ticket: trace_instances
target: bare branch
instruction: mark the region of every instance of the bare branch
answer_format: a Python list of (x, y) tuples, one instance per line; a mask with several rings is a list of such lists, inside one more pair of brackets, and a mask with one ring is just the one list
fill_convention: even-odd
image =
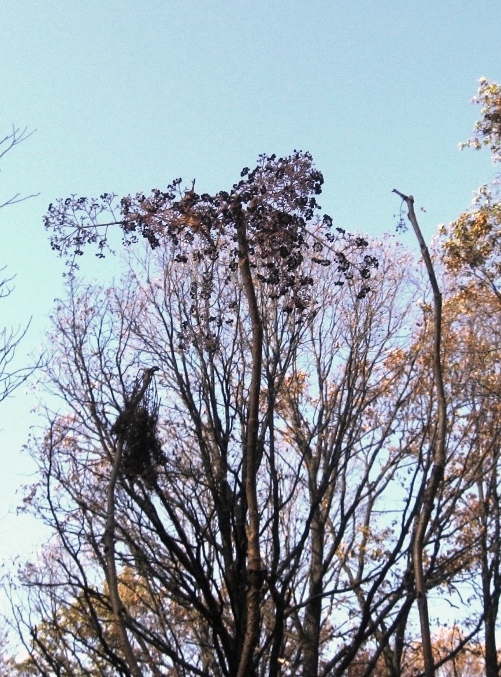
[[(13, 124), (12, 131), (0, 140), (0, 159), (16, 146), (24, 141), (34, 134), (36, 130), (28, 132), (26, 127), (23, 129), (16, 127)], [(36, 197), (40, 193), (31, 194), (26, 196), (22, 196), (18, 193), (17, 193), (2, 203), (0, 203), (0, 208), (8, 206), (22, 202), (33, 197)]]

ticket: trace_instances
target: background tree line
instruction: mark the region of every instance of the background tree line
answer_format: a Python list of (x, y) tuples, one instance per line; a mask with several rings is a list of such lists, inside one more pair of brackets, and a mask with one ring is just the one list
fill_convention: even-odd
[[(46, 393), (46, 429), (29, 447), (41, 470), (24, 504), (47, 524), (53, 534), (37, 561), (27, 562), (10, 585), (11, 621), (26, 654), (10, 660), (9, 675), (412, 675), (430, 672), (417, 624), (416, 536), (434, 466), (440, 419), (434, 355), (436, 312), (424, 267), (392, 237), (377, 241), (336, 228), (316, 203), (324, 180), (307, 153), (297, 152), (287, 158), (260, 156), (256, 169), (245, 169), (230, 191), (201, 195), (177, 179), (165, 190), (121, 198), (106, 193), (96, 200), (74, 196), (50, 205), (46, 218), (53, 249), (68, 258), (68, 294), (55, 309), (42, 380)], [(499, 425), (499, 194), (495, 185), (482, 187), (475, 205), (442, 231), (433, 253), (443, 299), (440, 373), (447, 405), (445, 463), (422, 535), (422, 571), (433, 642), (432, 670), (439, 674), (498, 675), (497, 622), (500, 593)], [(74, 274), (78, 257), (90, 246), (103, 258), (117, 229), (128, 247), (128, 272), (113, 287), (88, 286)], [(482, 116), (470, 145), (488, 145), (498, 161), (501, 133), (500, 87), (481, 80)], [(455, 604), (450, 627), (442, 627), (436, 617)]]

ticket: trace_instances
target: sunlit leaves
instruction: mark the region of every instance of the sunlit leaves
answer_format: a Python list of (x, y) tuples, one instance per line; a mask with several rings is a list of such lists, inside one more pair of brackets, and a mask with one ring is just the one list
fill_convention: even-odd
[[(460, 215), (458, 219), (447, 226), (442, 226), (440, 233), (442, 238), (443, 260), (447, 268), (451, 273), (473, 278), (482, 286), (499, 294), (501, 270), (501, 203), (499, 197), (499, 181), (495, 180), (491, 185), (484, 185), (480, 187), (473, 201), (472, 208)], [(482, 78), (474, 101), (482, 106), (480, 120), (476, 123), (474, 136), (460, 146), (479, 149), (483, 146), (489, 146), (494, 164), (501, 161), (501, 87)]]
[(473, 274), (477, 270), (479, 274), (483, 270), (495, 279), (501, 274), (501, 204), (489, 202), (469, 212), (465, 212), (447, 228), (443, 228), (442, 233), (448, 237), (443, 244), (444, 262), (451, 271)]
[(490, 82), (483, 76), (479, 81), (479, 87), (473, 102), (482, 106), (481, 113), (481, 118), (475, 125), (474, 137), (459, 145), (461, 148), (468, 147), (479, 149), (483, 146), (488, 146), (492, 154), (493, 162), (497, 163), (501, 161), (501, 89), (500, 85), (494, 82)]

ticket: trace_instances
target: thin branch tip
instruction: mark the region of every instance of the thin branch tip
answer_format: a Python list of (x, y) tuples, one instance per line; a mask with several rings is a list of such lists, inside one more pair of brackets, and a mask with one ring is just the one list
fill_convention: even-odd
[(413, 203), (414, 201), (414, 199), (412, 195), (406, 195), (396, 189), (393, 189), (392, 192), (395, 193), (407, 202), (409, 202)]

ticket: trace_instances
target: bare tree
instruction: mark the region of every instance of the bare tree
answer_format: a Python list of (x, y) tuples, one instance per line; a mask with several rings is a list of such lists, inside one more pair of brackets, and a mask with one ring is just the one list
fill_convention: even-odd
[[(13, 125), (12, 130), (1, 139), (0, 140), (0, 160), (10, 151), (15, 147), (30, 137), (35, 131), (28, 132), (27, 128), (21, 129)], [(37, 195), (35, 194), (24, 196), (18, 193), (4, 200), (4, 202), (0, 203), (0, 208), (21, 202)]]
[[(22, 329), (14, 329), (6, 327), (0, 329), (0, 401), (4, 400), (11, 392), (25, 381), (32, 372), (32, 369), (23, 368), (11, 370), (11, 365), (14, 359), (16, 350), (20, 342), (28, 330), (29, 325)], [(9, 296), (12, 292), (12, 288), (10, 284), (14, 278), (3, 277), (0, 281), (0, 300)], [(0, 270), (0, 275), (5, 271), (5, 267)]]
[[(42, 566), (26, 569), (23, 580), (32, 595), (34, 615), (25, 642), (39, 665), (60, 664), (61, 674), (75, 674), (79, 663), (133, 675), (135, 669), (111, 620), (118, 615), (126, 628), (136, 663), (144, 674), (236, 674), (246, 636), (248, 601), (245, 449), (253, 355), (252, 322), (237, 270), (230, 272), (221, 264), (210, 300), (193, 291), (204, 283), (205, 261), (196, 268), (173, 260), (171, 247), (161, 247), (117, 289), (102, 291), (71, 286), (69, 298), (60, 305), (50, 343), (55, 356), (48, 373), (48, 387), (62, 399), (66, 413), (47, 414), (52, 423), (35, 451), (45, 480), (29, 501), (56, 532)], [(412, 354), (407, 353), (413, 295), (403, 274), (405, 257), (393, 269), (380, 250), (380, 266), (370, 298), (359, 299), (360, 280), (348, 280), (339, 291), (337, 271), (311, 262), (305, 270), (315, 276), (315, 305), (308, 311), (283, 312), (282, 299), (270, 299), (265, 284), (256, 285), (256, 300), (263, 327), (261, 393), (259, 397), (256, 486), (263, 579), (259, 599), (259, 633), (250, 668), (257, 675), (302, 674), (341, 674), (358, 661), (363, 647), (372, 647), (364, 674), (381, 658), (393, 676), (400, 672), (407, 620), (414, 598), (409, 557), (412, 526), (417, 507), (411, 488), (425, 481), (418, 450), (428, 443), (417, 414)], [(144, 463), (122, 463), (130, 407), (139, 368), (157, 364), (159, 448), (136, 424), (129, 430)], [(109, 477), (118, 468), (114, 507), (114, 545), (106, 551), (103, 534), (109, 543)], [(115, 553), (120, 608), (117, 612), (109, 579), (109, 550)], [(405, 476), (409, 478), (408, 490), (400, 491)], [(69, 667), (63, 668), (63, 646)]]
[[(11, 372), (11, 367), (17, 347), (28, 329), (28, 326), (23, 329), (14, 329), (5, 327), (0, 330), (0, 401), (6, 398), (13, 390), (24, 382), (33, 371), (29, 369), (17, 369)], [(0, 160), (15, 147), (30, 136), (34, 132), (27, 132), (27, 128), (21, 129), (13, 126), (12, 131), (0, 140)], [(5, 266), (0, 271), (0, 300), (8, 296), (12, 293), (11, 283), (14, 278), (4, 276)], [(0, 203), (0, 208), (15, 204), (28, 199), (34, 195), (23, 196), (16, 194)]]
[[(255, 170), (245, 169), (232, 190), (211, 196), (181, 189), (178, 179), (165, 191), (117, 200), (107, 193), (97, 200), (73, 197), (51, 205), (46, 220), (55, 250), (78, 257), (86, 245), (95, 243), (99, 257), (107, 251), (107, 230), (119, 227), (127, 244), (143, 236), (150, 250), (131, 249), (130, 271), (119, 285), (106, 289), (84, 287), (69, 275), (67, 297), (59, 304), (49, 340), (53, 359), (46, 367), (46, 389), (59, 400), (47, 414), (47, 430), (31, 447), (42, 478), (26, 497), (26, 505), (48, 524), (53, 534), (41, 564), (29, 563), (20, 576), (30, 602), (13, 612), (30, 658), (15, 669), (39, 674), (202, 675), (344, 675), (403, 675), (405, 658), (416, 639), (408, 622), (415, 604), (418, 573), (426, 591), (441, 592), (464, 572), (465, 545), (448, 531), (453, 511), (469, 479), (439, 485), (420, 538), (427, 565), (417, 570), (413, 550), (439, 429), (431, 387), (434, 364), (429, 358), (429, 314), (415, 303), (424, 286), (408, 255), (393, 244), (376, 243), (333, 227), (329, 216), (318, 217), (316, 198), (323, 180), (307, 154), (296, 153), (289, 158), (261, 157)], [(476, 616), (477, 626), (439, 659), (445, 661), (473, 639), (482, 621)]]

